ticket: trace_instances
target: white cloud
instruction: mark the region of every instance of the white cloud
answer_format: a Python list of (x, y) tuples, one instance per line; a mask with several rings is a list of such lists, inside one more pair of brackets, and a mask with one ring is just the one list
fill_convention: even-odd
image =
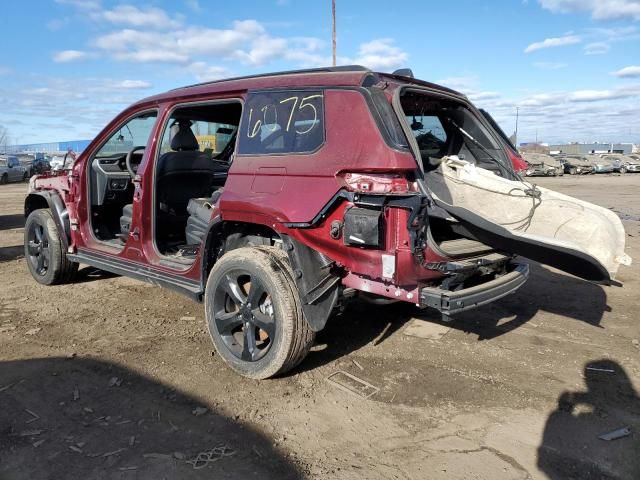
[(151, 88), (152, 84), (150, 82), (141, 80), (123, 80), (114, 84), (114, 87), (118, 88), (129, 89), (146, 89)]
[(479, 92), (473, 92), (467, 94), (468, 98), (474, 102), (479, 102), (489, 100), (493, 100), (501, 97), (500, 93), (491, 91), (481, 91)]
[(623, 18), (632, 18), (636, 20), (640, 20), (640, 1), (636, 0), (538, 0), (542, 7), (556, 13), (563, 13), (586, 12), (590, 13), (592, 17), (597, 20), (601, 20)]
[(396, 68), (407, 64), (408, 54), (400, 48), (393, 45), (393, 39), (387, 38), (376, 39), (361, 44), (359, 49), (358, 56), (353, 59), (352, 63), (356, 64), (360, 64), (375, 70), (392, 70)]
[(530, 53), (542, 49), (559, 47), (569, 45), (576, 44), (581, 42), (581, 37), (574, 35), (564, 35), (566, 36), (548, 38), (542, 41), (532, 43), (525, 48), (524, 53)]
[(125, 25), (135, 27), (145, 27), (158, 29), (175, 28), (181, 23), (176, 20), (171, 19), (165, 11), (159, 8), (153, 7), (139, 8), (132, 5), (120, 5), (110, 10), (106, 10), (98, 9), (90, 14), (93, 20), (98, 21), (105, 21), (117, 25)]
[(559, 62), (550, 62), (543, 61), (539, 62), (534, 62), (533, 65), (537, 68), (545, 70), (557, 70), (562, 69), (567, 67), (568, 65), (567, 63)]
[(77, 61), (82, 60), (89, 58), (90, 56), (87, 52), (76, 50), (65, 50), (54, 53), (53, 58), (54, 62), (59, 63), (65, 63)]
[(628, 66), (612, 73), (612, 75), (622, 78), (636, 78), (640, 77), (640, 66)]
[(584, 55), (599, 55), (607, 53), (611, 48), (609, 43), (603, 42), (593, 42), (584, 46)]
[(194, 62), (187, 67), (194, 75), (198, 81), (203, 82), (216, 80), (224, 78), (229, 77), (229, 73), (227, 69), (223, 67), (213, 65), (209, 65), (204, 62)]

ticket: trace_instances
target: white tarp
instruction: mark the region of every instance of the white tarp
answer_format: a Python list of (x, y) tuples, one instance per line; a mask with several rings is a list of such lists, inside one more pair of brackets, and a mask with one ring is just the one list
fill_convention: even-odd
[[(444, 158), (438, 169), (428, 174), (427, 185), (436, 202), (447, 211), (447, 206), (463, 209), (509, 231), (513, 236), (564, 250), (579, 252), (598, 262), (613, 279), (620, 265), (630, 265), (631, 259), (625, 252), (625, 231), (618, 216), (605, 208), (522, 181), (511, 181), (460, 159), (456, 156)], [(512, 252), (526, 256), (526, 252)]]

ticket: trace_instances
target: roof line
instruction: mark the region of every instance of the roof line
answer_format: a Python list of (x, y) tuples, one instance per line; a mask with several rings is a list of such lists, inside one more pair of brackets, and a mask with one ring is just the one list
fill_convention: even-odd
[(306, 69), (292, 70), (260, 74), (229, 78), (205, 82), (198, 83), (186, 86), (180, 87), (170, 90), (173, 91), (225, 82), (274, 76), (291, 75), (313, 73), (351, 72), (371, 72), (368, 68), (358, 65), (347, 65), (343, 66), (337, 66)]

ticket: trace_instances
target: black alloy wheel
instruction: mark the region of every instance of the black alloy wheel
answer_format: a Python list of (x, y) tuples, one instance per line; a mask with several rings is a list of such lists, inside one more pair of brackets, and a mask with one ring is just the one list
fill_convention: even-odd
[(205, 313), (211, 338), (218, 354), (231, 369), (246, 377), (256, 379), (266, 379), (290, 370), (300, 363), (310, 350), (315, 336), (304, 316), (298, 292), (286, 253), (279, 248), (268, 246), (240, 247), (229, 251), (217, 260), (210, 272), (205, 291)]
[(222, 340), (231, 353), (239, 359), (249, 362), (255, 362), (264, 357), (272, 345), (276, 335), (274, 309), (271, 297), (258, 277), (245, 270), (238, 269), (227, 272), (218, 284), (215, 292), (214, 303), (217, 307), (213, 312), (215, 327)]
[(72, 261), (67, 258), (66, 250), (59, 233), (51, 211), (47, 209), (37, 209), (29, 214), (25, 223), (24, 238), (24, 253), (27, 266), (33, 278), (39, 283), (46, 285), (51, 285), (71, 282), (75, 277), (78, 270), (78, 263)]
[(38, 275), (45, 276), (49, 267), (51, 260), (51, 254), (48, 235), (45, 226), (38, 222), (32, 222), (29, 226), (27, 234), (27, 259), (30, 263), (34, 272)]

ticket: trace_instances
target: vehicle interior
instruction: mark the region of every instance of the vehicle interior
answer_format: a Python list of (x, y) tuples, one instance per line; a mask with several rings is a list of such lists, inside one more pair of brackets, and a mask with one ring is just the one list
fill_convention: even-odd
[(128, 236), (121, 234), (120, 223), (119, 219), (126, 204), (132, 204), (134, 191), (133, 178), (142, 158), (146, 144), (156, 122), (157, 112), (153, 111), (135, 116), (118, 129), (96, 153), (89, 163), (88, 169), (90, 200), (90, 216), (93, 232), (97, 239), (118, 248), (122, 248)]
[[(154, 218), (156, 246), (161, 254), (173, 257), (180, 257), (189, 262), (193, 260), (197, 249), (190, 246), (199, 244), (206, 230), (211, 214), (211, 208), (221, 193), (234, 152), (236, 135), (242, 108), (240, 102), (234, 101), (207, 105), (189, 106), (176, 109), (165, 126), (155, 166)], [(116, 131), (89, 162), (90, 202), (92, 228), (97, 239), (118, 248), (123, 248), (130, 233), (133, 209), (134, 178), (143, 156), (145, 147), (155, 125), (157, 113), (152, 111), (133, 118)]]
[[(430, 172), (435, 174), (444, 156), (456, 155), (461, 159), (508, 178), (513, 175), (511, 164), (502, 148), (485, 127), (467, 107), (457, 101), (441, 97), (408, 90), (401, 98), (401, 103), (407, 122), (410, 127), (419, 148), (427, 183)], [(433, 248), (450, 257), (464, 257), (483, 254), (492, 251), (492, 247), (479, 243), (463, 226), (447, 215), (436, 215), (434, 211), (429, 220), (428, 241)]]
[(487, 130), (468, 108), (457, 101), (408, 90), (401, 98), (401, 105), (420, 151), (425, 172), (436, 169), (444, 156), (457, 155), (460, 159), (465, 160), (504, 176), (509, 176), (512, 169), (503, 149), (490, 135)]
[[(192, 261), (205, 234), (212, 213), (212, 209), (222, 192), (234, 154), (238, 127), (240, 121), (242, 106), (239, 101), (181, 107), (174, 111), (165, 127), (155, 169), (154, 225), (156, 246), (161, 254), (188, 262)], [(130, 213), (126, 206), (120, 223), (124, 232), (130, 223)]]

